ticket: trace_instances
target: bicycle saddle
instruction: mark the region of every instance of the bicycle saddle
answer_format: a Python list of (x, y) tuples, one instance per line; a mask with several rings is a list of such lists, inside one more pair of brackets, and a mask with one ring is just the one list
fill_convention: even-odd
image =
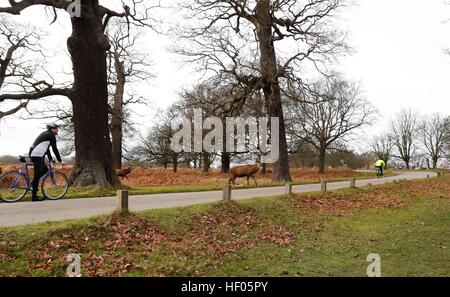
[(32, 164), (31, 159), (29, 157), (23, 156), (19, 156), (19, 160), (21, 163)]

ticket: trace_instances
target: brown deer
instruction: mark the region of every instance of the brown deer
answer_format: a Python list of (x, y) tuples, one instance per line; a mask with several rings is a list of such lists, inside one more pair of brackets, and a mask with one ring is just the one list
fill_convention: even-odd
[(230, 168), (230, 173), (229, 184), (233, 183), (234, 186), (235, 184), (235, 180), (236, 178), (247, 177), (247, 185), (249, 185), (249, 181), (250, 177), (252, 177), (257, 187), (257, 182), (255, 176), (259, 171), (260, 169), (260, 163), (257, 161), (258, 162), (254, 165), (240, 165), (236, 166), (231, 169)]
[(128, 176), (132, 170), (132, 168), (130, 167), (122, 169), (115, 169), (116, 173), (119, 178), (126, 178), (127, 180), (129, 179)]

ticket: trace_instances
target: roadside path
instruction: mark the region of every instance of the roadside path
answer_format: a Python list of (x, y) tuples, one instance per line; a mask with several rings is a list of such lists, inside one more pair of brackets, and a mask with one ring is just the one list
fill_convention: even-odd
[[(116, 201), (114, 197), (102, 197), (98, 198), (66, 199), (55, 201), (47, 201), (36, 203), (28, 202), (24, 202), (12, 204), (0, 203), (0, 227), (4, 227), (38, 223), (49, 221), (59, 221), (63, 220), (84, 218), (109, 213), (114, 211), (116, 205)], [(222, 191), (209, 191), (207, 192), (175, 193), (129, 196), (129, 201), (130, 211), (138, 211), (186, 206), (220, 201), (222, 197)], [(232, 200), (238, 200), (269, 196), (284, 195), (285, 187), (278, 187), (246, 189), (232, 191)], [(409, 180), (422, 179), (429, 175), (433, 178), (437, 173), (425, 172), (400, 172), (397, 176), (382, 178), (384, 179), (374, 179), (356, 180), (356, 187), (366, 186), (370, 183), (374, 185), (382, 184), (391, 182), (395, 179), (405, 179)], [(294, 185), (293, 190), (300, 193), (320, 191), (320, 184)], [(331, 182), (326, 187), (330, 190), (345, 188), (349, 188), (349, 181), (343, 182)]]

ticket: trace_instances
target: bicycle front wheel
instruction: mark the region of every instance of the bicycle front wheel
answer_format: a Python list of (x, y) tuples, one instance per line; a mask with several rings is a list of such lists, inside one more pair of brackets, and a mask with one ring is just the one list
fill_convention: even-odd
[(9, 203), (17, 202), (24, 198), (28, 191), (29, 187), (28, 180), (24, 174), (17, 171), (8, 172), (0, 177), (0, 200)]
[(42, 181), (41, 189), (43, 194), (47, 199), (52, 200), (57, 200), (63, 197), (67, 193), (69, 186), (69, 181), (66, 175), (60, 172), (51, 172), (50, 174), (46, 175)]

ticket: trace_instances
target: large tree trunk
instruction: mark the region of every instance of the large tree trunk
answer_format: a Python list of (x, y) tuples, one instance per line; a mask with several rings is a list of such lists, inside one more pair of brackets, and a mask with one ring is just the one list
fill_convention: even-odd
[(118, 179), (112, 167), (112, 154), (108, 123), (108, 102), (106, 52), (109, 46), (108, 39), (103, 33), (102, 18), (97, 0), (85, 1), (83, 3), (83, 18), (72, 18), (72, 33), (67, 42), (73, 65), (74, 79), (73, 94), (71, 98), (73, 106), (73, 113), (75, 136), (76, 161), (72, 175), (75, 185), (98, 185), (104, 187), (119, 184)]
[(173, 154), (172, 158), (173, 166), (173, 172), (176, 173), (178, 169), (178, 154)]
[(222, 152), (221, 155), (221, 162), (222, 166), (221, 169), (221, 173), (225, 174), (229, 173), (230, 169), (230, 153), (228, 152)]
[[(432, 166), (433, 169), (437, 169), (438, 158), (434, 157), (433, 156), (432, 164), (433, 168)], [(428, 162), (428, 159), (427, 160)], [(429, 165), (428, 166), (429, 168)]]
[[(224, 124), (223, 131), (223, 147), (224, 151), (221, 154), (221, 173), (224, 174), (228, 174), (230, 170), (231, 158), (231, 156), (230, 152), (226, 152), (226, 143), (227, 139), (226, 136), (227, 134), (226, 127)], [(225, 122), (226, 121), (226, 117), (222, 117), (223, 122)]]
[(112, 147), (113, 163), (114, 168), (119, 169), (122, 167), (122, 156), (123, 134), (124, 113), (123, 109), (124, 101), (125, 75), (124, 63), (120, 60), (118, 54), (114, 53), (114, 63), (117, 77), (116, 82), (116, 86), (114, 96), (114, 100), (112, 109), (111, 124)]
[(325, 172), (325, 166), (326, 150), (324, 149), (320, 149), (319, 152), (319, 174), (324, 174)]
[(389, 154), (382, 154), (377, 157), (385, 162), (386, 169), (387, 167), (387, 166), (389, 158)]
[(289, 169), (289, 165), (287, 144), (284, 117), (281, 98), (281, 94), (278, 76), (278, 68), (276, 58), (276, 54), (272, 37), (272, 21), (270, 13), (270, 0), (259, 0), (256, 6), (256, 17), (258, 21), (257, 26), (257, 33), (261, 56), (260, 61), (261, 70), (263, 81), (263, 90), (266, 100), (269, 104), (268, 109), (270, 117), (279, 117), (279, 156), (278, 161), (273, 164), (273, 170), (272, 181), (291, 181)]
[(405, 158), (404, 160), (406, 168), (407, 169), (409, 170), (410, 168), (410, 159), (409, 158)]
[(202, 170), (204, 173), (208, 173), (209, 171), (210, 165), (210, 161), (209, 157), (210, 159), (209, 153), (203, 152), (203, 166)]
[(267, 164), (265, 163), (262, 164), (262, 169), (261, 173), (262, 175), (266, 175), (267, 173)]

